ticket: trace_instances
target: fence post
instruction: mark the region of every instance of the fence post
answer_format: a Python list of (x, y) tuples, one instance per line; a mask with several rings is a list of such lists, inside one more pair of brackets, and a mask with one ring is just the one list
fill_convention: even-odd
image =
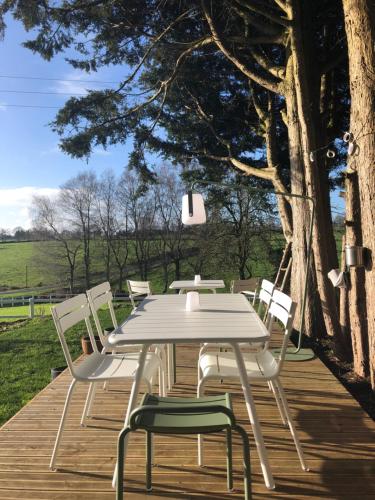
[(29, 300), (29, 318), (34, 318), (34, 297), (31, 297)]

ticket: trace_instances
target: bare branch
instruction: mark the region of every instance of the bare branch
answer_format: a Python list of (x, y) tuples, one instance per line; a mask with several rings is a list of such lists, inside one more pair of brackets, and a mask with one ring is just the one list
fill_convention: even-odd
[(132, 81), (140, 69), (143, 65), (146, 59), (151, 51), (156, 45), (175, 25), (183, 19), (195, 9), (189, 9), (184, 12), (170, 23), (153, 41), (147, 49), (144, 54), (140, 61), (131, 74), (121, 85), (115, 92), (120, 92), (126, 85)]
[(252, 0), (236, 0), (241, 6), (250, 10), (264, 17), (277, 24), (288, 28), (291, 24), (290, 20), (284, 17), (279, 16), (275, 14), (264, 6), (257, 3)]
[(278, 7), (286, 13), (288, 14), (289, 12), (288, 6), (286, 4), (283, 0), (273, 0), (278, 6)]
[(252, 70), (246, 66), (235, 57), (228, 49), (225, 45), (223, 41), (219, 36), (214, 24), (213, 20), (209, 13), (206, 2), (208, 0), (202, 0), (202, 5), (205, 16), (210, 29), (213, 36), (213, 40), (226, 57), (244, 74), (249, 78), (253, 80), (262, 86), (275, 93), (279, 93), (280, 89), (280, 84), (274, 80), (274, 77), (270, 78), (266, 76), (261, 75)]
[(204, 122), (207, 125), (214, 136), (227, 150), (229, 155), (231, 155), (231, 146), (230, 142), (226, 140), (219, 136), (212, 123), (212, 120), (203, 109), (197, 98), (189, 91), (188, 92), (194, 102), (196, 106), (196, 111), (198, 115)]
[(246, 9), (243, 9), (233, 4), (231, 7), (238, 15), (244, 19), (244, 22), (256, 28), (257, 30), (262, 32), (267, 35), (273, 36), (277, 35), (278, 37), (283, 32), (279, 25), (275, 26), (259, 18), (259, 16), (255, 16)]
[(261, 50), (254, 47), (251, 50), (251, 54), (258, 64), (264, 69), (270, 72), (272, 75), (281, 80), (285, 77), (285, 68), (281, 66), (275, 65), (268, 58), (265, 53)]

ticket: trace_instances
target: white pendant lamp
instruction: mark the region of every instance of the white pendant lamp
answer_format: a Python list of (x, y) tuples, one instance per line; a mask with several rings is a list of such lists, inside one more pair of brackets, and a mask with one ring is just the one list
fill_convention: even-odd
[(186, 225), (191, 225), (204, 224), (206, 221), (206, 213), (204, 203), (204, 199), (200, 193), (193, 193), (189, 190), (188, 194), (184, 195), (182, 199), (182, 223)]

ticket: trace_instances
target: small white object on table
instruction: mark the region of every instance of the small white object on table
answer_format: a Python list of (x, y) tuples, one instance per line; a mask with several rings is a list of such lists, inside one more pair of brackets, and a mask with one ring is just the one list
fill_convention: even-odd
[(187, 291), (200, 290), (210, 290), (214, 293), (216, 293), (216, 289), (225, 288), (225, 284), (223, 280), (200, 280), (199, 283), (196, 283), (195, 280), (183, 280), (179, 281), (173, 281), (169, 287), (169, 289), (175, 289), (173, 290), (179, 289), (179, 293), (182, 294)]
[(186, 311), (186, 297), (179, 295), (154, 295), (146, 298), (118, 329), (108, 336), (108, 342), (114, 346), (119, 346), (131, 344), (144, 344), (139, 356), (139, 364), (131, 391), (124, 426), (128, 425), (130, 414), (136, 406), (143, 368), (148, 350), (152, 344), (199, 343), (221, 343), (230, 344), (235, 354), (245, 401), (253, 431), (259, 457), (266, 486), (271, 489), (275, 487), (250, 387), (242, 354), (238, 344), (242, 342), (266, 342), (270, 336), (265, 326), (251, 305), (242, 294), (204, 294), (200, 296), (200, 310), (192, 312)]

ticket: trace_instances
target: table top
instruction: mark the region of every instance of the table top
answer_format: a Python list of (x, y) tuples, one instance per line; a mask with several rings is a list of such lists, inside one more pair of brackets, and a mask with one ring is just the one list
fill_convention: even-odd
[(223, 280), (201, 280), (197, 285), (194, 280), (182, 280), (180, 281), (173, 281), (169, 287), (171, 289), (179, 289), (186, 288), (203, 289), (225, 288), (225, 284)]
[(130, 344), (155, 343), (237, 342), (263, 342), (269, 339), (269, 333), (263, 323), (246, 298), (241, 294), (224, 294), (206, 294), (200, 295), (200, 310), (192, 312), (185, 311), (186, 295), (152, 295), (143, 300), (134, 312), (108, 337), (109, 343), (113, 345)]

